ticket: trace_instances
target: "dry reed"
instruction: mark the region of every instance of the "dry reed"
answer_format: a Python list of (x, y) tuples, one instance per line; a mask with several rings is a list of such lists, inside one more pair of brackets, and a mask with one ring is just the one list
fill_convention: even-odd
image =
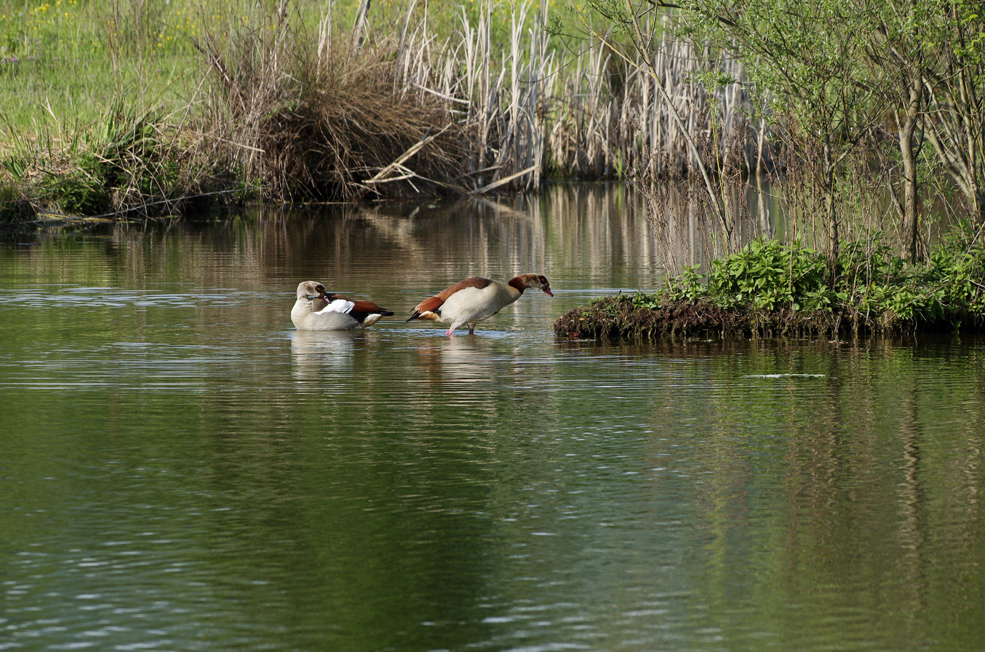
[(202, 142), (223, 143), (218, 149), (260, 185), (265, 196), (283, 200), (320, 200), (349, 201), (373, 196), (392, 197), (454, 183), (458, 163), (457, 126), (440, 102), (425, 95), (405, 93), (396, 83), (398, 66), (385, 48), (359, 48), (354, 33), (350, 44), (332, 40), (326, 22), (322, 22), (319, 39), (311, 38), (300, 21), (293, 20), (288, 3), (282, 2), (273, 16), (260, 15), (225, 44), (210, 35), (199, 45), (213, 72)]
[[(334, 35), (331, 15), (325, 16), (315, 38), (291, 15), (291, 5), (284, 0), (272, 16), (258, 16), (225, 44), (209, 37), (199, 45), (214, 74), (205, 136), (213, 143), (232, 143), (225, 153), (261, 183), (269, 196), (286, 199), (351, 199), (400, 196), (435, 190), (481, 192), (538, 188), (547, 176), (596, 179), (676, 177), (694, 167), (697, 155), (719, 175), (760, 166), (763, 160), (762, 124), (752, 124), (747, 95), (738, 82), (712, 92), (696, 78), (711, 67), (741, 79), (743, 71), (728, 57), (713, 58), (693, 43), (662, 36), (652, 60), (617, 61), (605, 43), (594, 42), (579, 56), (562, 63), (544, 28), (549, 7), (542, 0), (535, 10), (531, 1), (511, 5), (507, 45), (494, 46), (492, 7), (487, 1), (475, 23), (462, 11), (454, 36), (441, 41), (430, 29), (427, 17), (410, 5), (398, 29), (374, 29), (372, 17), (361, 13), (356, 31)], [(683, 114), (694, 150), (671, 117)]]

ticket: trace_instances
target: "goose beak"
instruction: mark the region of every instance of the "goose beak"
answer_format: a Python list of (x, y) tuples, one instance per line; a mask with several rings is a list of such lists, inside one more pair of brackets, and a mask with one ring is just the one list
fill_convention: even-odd
[(551, 292), (550, 288), (544, 288), (543, 290), (545, 294), (546, 294), (552, 297), (554, 296), (552, 290)]

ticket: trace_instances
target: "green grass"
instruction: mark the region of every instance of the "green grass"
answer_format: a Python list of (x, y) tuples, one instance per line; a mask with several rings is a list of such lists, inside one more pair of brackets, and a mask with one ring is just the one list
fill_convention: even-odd
[(0, 99), (5, 136), (14, 132), (31, 138), (47, 127), (57, 131), (94, 122), (104, 113), (107, 105), (124, 94), (147, 104), (163, 102), (178, 104), (194, 84), (190, 37), (196, 35), (195, 23), (178, 23), (178, 10), (167, 4), (171, 11), (151, 16), (127, 16), (116, 3), (87, 3), (76, 0), (56, 0), (52, 4), (4, 3), (0, 16)]
[[(113, 0), (106, 2), (79, 0), (56, 0), (52, 2), (0, 1), (0, 148), (15, 133), (32, 138), (45, 128), (63, 129), (69, 125), (84, 125), (99, 121), (107, 105), (123, 95), (140, 107), (161, 106), (174, 111), (196, 102), (196, 93), (204, 73), (202, 59), (193, 42), (203, 40), (209, 32), (222, 39), (262, 16), (271, 21), (273, 2), (258, 3), (247, 0), (173, 0), (169, 2)], [(460, 5), (449, 3), (431, 7), (430, 19), (437, 34), (451, 34), (463, 11), (474, 25), (481, 13), (479, 1), (467, 0)], [(405, 19), (406, 3), (389, 0), (377, 1), (372, 4), (371, 21), (376, 30), (387, 31)], [(310, 0), (300, 0), (287, 5), (300, 21), (313, 28), (321, 17), (325, 3)], [(358, 0), (337, 0), (331, 12), (339, 30), (351, 25), (359, 4)], [(508, 6), (501, 3), (494, 6), (496, 42), (506, 43)]]

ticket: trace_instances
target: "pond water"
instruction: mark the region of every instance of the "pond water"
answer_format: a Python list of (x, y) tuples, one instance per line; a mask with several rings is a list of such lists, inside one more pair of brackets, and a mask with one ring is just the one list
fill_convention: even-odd
[[(541, 197), (407, 209), (258, 211), (235, 220), (7, 237), (0, 242), (0, 650), (979, 650), (985, 640), (985, 344), (954, 338), (901, 342), (671, 342), (617, 345), (556, 342), (549, 327), (562, 312), (603, 294), (659, 287), (668, 244), (653, 237), (624, 190), (557, 188)], [(403, 320), (418, 301), (471, 274), (506, 280), (518, 272), (544, 273), (557, 296), (532, 291), (470, 335), (443, 336), (444, 326)], [(297, 333), (288, 318), (298, 282), (312, 279), (343, 293), (375, 300), (398, 314), (363, 332)]]

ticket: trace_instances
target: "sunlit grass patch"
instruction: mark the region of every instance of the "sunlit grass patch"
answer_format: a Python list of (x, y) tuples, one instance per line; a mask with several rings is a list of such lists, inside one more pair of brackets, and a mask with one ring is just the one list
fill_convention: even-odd
[(194, 68), (193, 49), (178, 29), (166, 34), (168, 14), (161, 14), (150, 21), (160, 29), (139, 29), (140, 18), (125, 18), (123, 3), (80, 3), (76, 0), (55, 1), (0, 13), (0, 109), (6, 128), (29, 134), (53, 121), (60, 123), (93, 121), (104, 111), (108, 103), (123, 93), (139, 91), (178, 103), (192, 85), (188, 70)]

